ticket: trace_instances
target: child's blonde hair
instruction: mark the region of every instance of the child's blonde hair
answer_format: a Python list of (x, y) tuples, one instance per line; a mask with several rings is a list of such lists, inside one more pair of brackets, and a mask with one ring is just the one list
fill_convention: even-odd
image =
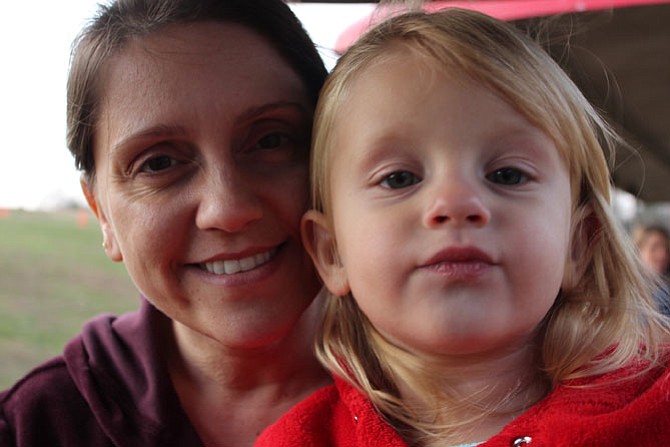
[[(572, 197), (572, 236), (584, 249), (577, 263), (566, 258), (566, 274), (555, 304), (538, 329), (537, 347), (538, 373), (544, 376), (549, 388), (567, 379), (589, 376), (620, 368), (641, 357), (653, 364), (659, 358), (659, 344), (666, 327), (653, 305), (650, 289), (630, 243), (615, 221), (609, 204), (611, 183), (606, 156), (621, 142), (565, 73), (537, 44), (510, 25), (477, 12), (452, 9), (432, 14), (413, 12), (393, 17), (367, 33), (342, 56), (322, 91), (315, 117), (312, 169), (314, 207), (328, 216), (330, 209), (330, 174), (328, 168), (337, 150), (332, 144), (335, 125), (352, 83), (360, 72), (401, 49), (417, 56), (432, 68), (454, 75), (471, 79), (498, 95), (554, 141), (569, 171)], [(363, 391), (385, 416), (413, 436), (463, 428), (438, 418), (435, 423), (419, 423), (408, 404), (400, 399), (397, 386), (400, 381), (428, 396), (441, 395), (431, 401), (437, 411), (468, 403), (434, 387), (426, 363), (392, 345), (377, 332), (361, 312), (351, 295), (344, 297), (331, 297), (317, 348), (320, 358), (328, 368)], [(496, 409), (482, 408), (483, 413)]]

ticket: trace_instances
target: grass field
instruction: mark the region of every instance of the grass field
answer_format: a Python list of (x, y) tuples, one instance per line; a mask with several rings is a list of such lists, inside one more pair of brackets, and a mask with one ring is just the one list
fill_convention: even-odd
[(75, 210), (51, 213), (0, 210), (0, 359), (0, 389), (4, 389), (35, 365), (61, 352), (65, 342), (80, 331), (82, 324), (91, 316), (104, 312), (120, 313), (138, 306), (138, 293), (132, 285), (123, 265), (109, 261), (102, 250), (100, 232), (95, 220), (88, 212)]

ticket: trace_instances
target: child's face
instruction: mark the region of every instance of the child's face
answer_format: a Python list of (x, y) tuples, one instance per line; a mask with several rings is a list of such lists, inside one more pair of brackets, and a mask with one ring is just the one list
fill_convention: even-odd
[(329, 263), (327, 250), (316, 250), (316, 262), (328, 287), (340, 296), (351, 290), (361, 309), (382, 334), (401, 346), (431, 354), (486, 354), (496, 350), (526, 346), (559, 292), (570, 243), (571, 198), (568, 173), (553, 142), (508, 104), (472, 81), (444, 76), (406, 54), (363, 70), (336, 118), (333, 143), (335, 150), (331, 166), (332, 222), (341, 267)]

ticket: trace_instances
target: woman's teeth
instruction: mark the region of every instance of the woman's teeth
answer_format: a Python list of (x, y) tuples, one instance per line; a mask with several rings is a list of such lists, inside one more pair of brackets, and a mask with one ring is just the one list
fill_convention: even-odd
[(200, 267), (211, 273), (218, 275), (225, 274), (233, 274), (250, 270), (268, 262), (276, 251), (269, 251), (267, 252), (261, 253), (245, 258), (234, 260), (233, 259), (220, 261), (208, 262), (200, 264)]

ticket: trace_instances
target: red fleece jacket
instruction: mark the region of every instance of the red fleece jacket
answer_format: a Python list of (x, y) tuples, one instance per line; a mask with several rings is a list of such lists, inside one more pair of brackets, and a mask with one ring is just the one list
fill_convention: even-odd
[[(559, 386), (546, 397), (508, 425), (498, 434), (484, 443), (483, 447), (508, 447), (516, 445), (534, 447), (586, 446), (590, 447), (607, 446), (670, 446), (670, 371), (663, 369), (656, 369), (639, 376), (621, 381), (614, 380), (628, 374), (629, 370), (617, 372), (587, 380), (573, 381)], [(408, 446), (393, 429), (380, 417), (371, 404), (361, 393), (344, 381), (336, 378), (335, 384), (315, 392), (272, 425), (258, 439), (255, 447), (326, 447), (362, 447), (366, 446), (403, 447)], [(594, 385), (586, 388), (575, 385)]]

